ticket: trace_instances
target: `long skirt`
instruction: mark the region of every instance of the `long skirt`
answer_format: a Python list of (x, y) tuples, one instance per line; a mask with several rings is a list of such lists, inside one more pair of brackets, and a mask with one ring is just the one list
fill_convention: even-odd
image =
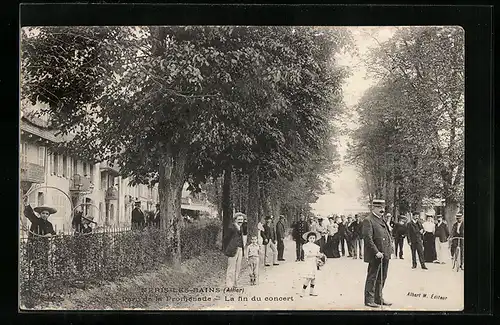
[(435, 243), (435, 239), (434, 234), (430, 232), (426, 232), (424, 235), (423, 239), (424, 249), (424, 258), (425, 262), (433, 262), (437, 259), (437, 255)]
[(328, 236), (328, 240), (324, 246), (323, 251), (323, 252), (327, 257), (328, 258), (338, 258), (340, 257), (339, 248), (339, 236), (336, 234), (332, 236)]

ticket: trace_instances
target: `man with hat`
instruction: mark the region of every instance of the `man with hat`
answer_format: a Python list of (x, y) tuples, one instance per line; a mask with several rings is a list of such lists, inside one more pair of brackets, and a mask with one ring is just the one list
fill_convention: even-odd
[(366, 217), (363, 221), (364, 257), (364, 261), (368, 263), (368, 270), (365, 284), (364, 299), (365, 306), (376, 308), (382, 305), (389, 306), (392, 304), (384, 300), (382, 293), (388, 271), (389, 261), (391, 257), (391, 235), (387, 224), (384, 219), (384, 208), (375, 208), (370, 216)]
[(302, 247), (302, 245), (306, 242), (303, 238), (304, 234), (309, 231), (309, 226), (303, 214), (300, 214), (300, 219), (293, 224), (292, 227), (293, 228), (292, 235), (296, 243), (296, 262), (299, 261), (304, 261), (304, 253)]
[(395, 245), (395, 255), (396, 259), (399, 255), (399, 259), (404, 259), (403, 257), (403, 253), (404, 239), (406, 236), (407, 232), (406, 223), (405, 225), (406, 219), (402, 214), (399, 218), (398, 223), (394, 224), (393, 230), (393, 234)]
[(460, 259), (460, 266), (461, 270), (463, 267), (464, 257), (463, 259), (464, 253), (463, 255), (464, 249), (464, 231), (463, 216), (460, 212), (456, 216), (456, 222), (453, 224), (451, 233), (451, 237), (458, 237), (462, 239), (457, 238), (453, 239), (452, 238), (451, 247), (451, 255), (454, 256), (457, 247), (460, 245), (460, 250), (461, 254)]
[(144, 213), (141, 208), (141, 202), (136, 200), (134, 209), (132, 211), (132, 215), (131, 222), (132, 230), (141, 230), (144, 228), (145, 222), (145, 217)]
[(437, 263), (444, 264), (445, 257), (448, 250), (447, 251), (446, 245), (448, 241), (449, 235), (450, 233), (447, 225), (443, 221), (442, 215), (437, 215), (437, 223), (435, 227), (435, 242), (437, 258)]
[(265, 217), (266, 223), (264, 226), (264, 231), (262, 235), (263, 237), (263, 243), (265, 246), (265, 266), (270, 266), (270, 263), (268, 263), (268, 258), (269, 254), (272, 254), (272, 261), (275, 266), (279, 265), (277, 262), (277, 239), (276, 230), (272, 223), (272, 217), (270, 216)]
[[(31, 238), (35, 235), (49, 237), (56, 234), (53, 227), (52, 223), (48, 221), (48, 217), (52, 214), (54, 214), (58, 211), (54, 208), (46, 206), (38, 206), (33, 209), (30, 204), (25, 201), (25, 205), (24, 214), (29, 221), (31, 222), (30, 231), (28, 238)], [(38, 213), (39, 217), (34, 213)]]
[(427, 270), (425, 263), (423, 248), (423, 237), (424, 230), (422, 225), (419, 219), (419, 213), (413, 212), (411, 221), (407, 225), (407, 234), (408, 242), (411, 248), (412, 260), (412, 267), (414, 270), (417, 266), (416, 257), (418, 253), (418, 258), (422, 269)]

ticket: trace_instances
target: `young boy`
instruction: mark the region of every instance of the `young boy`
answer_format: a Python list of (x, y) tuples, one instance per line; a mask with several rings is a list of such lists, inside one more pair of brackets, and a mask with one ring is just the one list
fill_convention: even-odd
[(260, 247), (257, 236), (253, 236), (251, 239), (251, 243), (248, 245), (247, 250), (247, 255), (246, 253), (248, 264), (249, 262), (250, 274), (250, 284), (252, 285), (256, 285), (257, 283), (259, 271), (259, 265)]
[(316, 272), (318, 267), (317, 260), (318, 258), (322, 258), (323, 254), (320, 252), (320, 248), (315, 242), (320, 236), (317, 232), (313, 231), (309, 231), (302, 236), (307, 242), (303, 247), (305, 262), (303, 268), (302, 276), (304, 280), (302, 291), (300, 295), (302, 298), (304, 295), (308, 285), (310, 285), (310, 296), (317, 296), (314, 291), (315, 285)]

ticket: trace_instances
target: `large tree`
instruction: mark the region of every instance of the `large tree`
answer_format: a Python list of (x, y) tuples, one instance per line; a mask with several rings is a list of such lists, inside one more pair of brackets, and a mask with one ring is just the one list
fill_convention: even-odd
[(361, 105), (365, 108), (360, 110), (365, 120), (358, 132), (361, 138), (364, 131), (364, 142), (358, 141), (358, 146), (362, 144), (367, 146), (365, 153), (369, 151), (377, 153), (362, 161), (366, 172), (371, 168), (383, 174), (388, 167), (388, 162), (381, 158), (387, 152), (392, 154), (389, 160), (396, 168), (397, 183), (404, 184), (401, 194), (413, 198), (414, 205), (426, 195), (443, 197), (446, 201), (445, 218), (451, 225), (453, 221), (459, 205), (463, 200), (464, 146), (464, 34), (462, 29), (453, 27), (400, 28), (390, 40), (382, 44), (372, 53), (371, 72), (381, 79), (379, 84), (369, 91)]
[[(229, 27), (170, 27), (40, 28), (36, 30), (37, 34), (22, 39), (24, 83), (22, 95), (45, 100), (48, 94), (56, 94), (49, 109), (52, 125), (64, 132), (74, 132), (75, 138), (64, 145), (67, 150), (84, 151), (96, 159), (117, 162), (122, 173), (134, 183), (159, 182), (161, 227), (169, 229), (175, 261), (179, 262), (180, 252), (179, 237), (180, 203), (183, 184), (188, 181), (196, 185), (210, 176), (215, 177), (233, 169), (249, 175), (249, 192), (254, 195), (258, 190), (258, 178), (260, 170), (277, 177), (307, 161), (320, 148), (328, 132), (325, 122), (339, 100), (338, 88), (344, 73), (327, 68), (332, 60), (315, 61), (317, 57), (329, 58), (345, 42), (343, 33), (318, 34), (313, 29), (284, 27), (253, 28)], [(79, 91), (87, 97), (79, 98), (60, 89), (74, 78), (82, 80)], [(40, 43), (47, 44), (49, 53), (39, 56)], [(257, 222), (255, 212), (248, 211), (251, 225)], [(91, 54), (72, 51), (81, 44)], [(59, 51), (55, 45), (67, 45), (68, 51)], [(46, 56), (58, 58), (54, 62), (46, 60)], [(323, 85), (325, 90), (315, 93)], [(49, 68), (56, 72), (47, 74)]]

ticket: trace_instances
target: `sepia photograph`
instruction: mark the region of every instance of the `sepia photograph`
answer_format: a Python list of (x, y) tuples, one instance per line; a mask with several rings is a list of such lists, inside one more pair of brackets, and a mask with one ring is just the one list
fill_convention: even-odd
[(34, 26), (20, 28), (20, 79), (18, 300), (20, 310), (256, 311), (261, 310), (286, 311), (462, 311), (464, 307), (464, 265), (465, 81), (465, 30), (457, 26)]

